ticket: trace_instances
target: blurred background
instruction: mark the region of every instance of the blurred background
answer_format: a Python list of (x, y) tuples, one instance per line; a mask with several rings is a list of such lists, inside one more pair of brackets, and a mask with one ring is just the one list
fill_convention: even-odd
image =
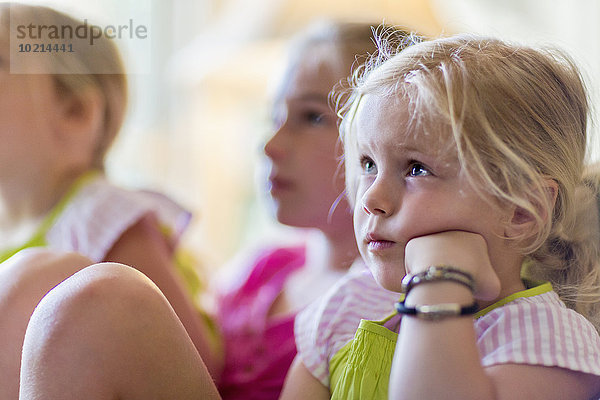
[[(127, 49), (126, 64), (150, 64), (130, 75), (130, 99), (129, 114), (122, 132), (109, 156), (107, 173), (115, 181), (125, 186), (157, 189), (168, 193), (194, 213), (193, 224), (185, 237), (186, 245), (197, 253), (206, 268), (217, 268), (227, 262), (241, 249), (265, 245), (272, 241), (296, 241), (296, 234), (274, 223), (269, 213), (265, 181), (266, 175), (262, 146), (271, 133), (269, 97), (285, 58), (286, 43), (293, 34), (315, 19), (324, 18), (396, 24), (429, 36), (447, 35), (460, 32), (484, 33), (524, 43), (556, 46), (568, 51), (579, 63), (587, 80), (594, 104), (598, 104), (600, 76), (600, 0), (244, 0), (101, 0), (46, 0), (35, 3), (50, 5), (91, 21), (110, 21), (115, 15), (126, 18), (132, 9), (142, 7), (150, 12), (150, 53), (136, 55), (136, 49)], [(593, 159), (598, 159), (597, 142), (593, 142)]]

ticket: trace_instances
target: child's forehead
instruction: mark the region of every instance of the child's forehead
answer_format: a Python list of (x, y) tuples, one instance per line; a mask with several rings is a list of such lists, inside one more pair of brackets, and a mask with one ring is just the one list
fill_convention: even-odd
[(362, 96), (357, 107), (355, 118), (358, 132), (384, 134), (387, 136), (396, 136), (399, 138), (404, 137), (411, 126), (412, 117), (409, 111), (408, 103), (399, 95), (389, 95), (367, 94)]
[(288, 97), (319, 97), (321, 101), (326, 101), (331, 90), (334, 86), (343, 76), (327, 58), (327, 52), (320, 53), (304, 52), (290, 62), (286, 71), (279, 81), (275, 98), (280, 101)]
[(305, 49), (293, 63), (292, 72), (292, 77), (301, 80), (311, 79), (311, 81), (324, 79), (333, 80), (340, 79), (344, 73), (340, 70), (338, 60), (337, 53), (332, 45), (325, 43), (311, 46)]
[(390, 149), (404, 149), (408, 148), (419, 149), (429, 152), (446, 151), (454, 147), (454, 143), (447, 128), (443, 124), (432, 121), (425, 123), (419, 114), (413, 110), (408, 101), (401, 94), (387, 95), (367, 94), (362, 97), (356, 111), (355, 119), (356, 135), (358, 143), (376, 143), (384, 145)]

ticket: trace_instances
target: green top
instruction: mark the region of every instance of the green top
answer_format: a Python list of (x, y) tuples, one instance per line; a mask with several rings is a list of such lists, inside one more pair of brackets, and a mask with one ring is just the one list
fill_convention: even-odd
[[(398, 334), (382, 326), (396, 315), (395, 313), (380, 321), (361, 320), (354, 338), (338, 351), (329, 362), (331, 399), (387, 399), (389, 379)], [(530, 297), (551, 291), (552, 287), (550, 283), (545, 283), (538, 286), (515, 293), (489, 306), (475, 314), (475, 318), (479, 318), (494, 309), (502, 306), (518, 298)]]

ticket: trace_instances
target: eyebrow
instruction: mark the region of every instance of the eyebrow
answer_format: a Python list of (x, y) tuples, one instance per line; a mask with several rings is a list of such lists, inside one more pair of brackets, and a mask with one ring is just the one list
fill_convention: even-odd
[(393, 144), (392, 147), (394, 151), (400, 150), (406, 152), (417, 153), (428, 154), (426, 146), (422, 146), (420, 147), (413, 145), (415, 144), (397, 143), (399, 144)]
[(314, 93), (308, 92), (310, 93), (304, 93), (294, 97), (288, 98), (288, 101), (302, 101), (311, 102), (309, 101), (316, 102), (327, 102), (328, 100), (328, 95), (324, 95), (319, 93)]
[(312, 92), (308, 92), (297, 96), (287, 98), (280, 96), (275, 99), (272, 103), (271, 108), (271, 115), (275, 114), (283, 105), (290, 102), (295, 103), (319, 103), (320, 106), (325, 106), (329, 107), (328, 96)]
[[(411, 155), (418, 155), (426, 157), (431, 157), (436, 156), (435, 152), (431, 151), (430, 147), (422, 143), (418, 142), (406, 141), (406, 140), (400, 143), (392, 143), (389, 147), (391, 151), (395, 152), (399, 152)], [(358, 147), (366, 148), (364, 147), (370, 148), (372, 144), (364, 143), (357, 143)]]

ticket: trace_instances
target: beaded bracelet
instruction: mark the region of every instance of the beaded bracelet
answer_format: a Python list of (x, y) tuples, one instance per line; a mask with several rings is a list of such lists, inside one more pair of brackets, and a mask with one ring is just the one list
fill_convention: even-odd
[(475, 288), (475, 282), (472, 276), (465, 272), (451, 266), (430, 266), (425, 270), (416, 274), (408, 274), (403, 279), (401, 288), (403, 293), (408, 294), (412, 288), (422, 283), (438, 281), (453, 281), (465, 285), (473, 292)]
[(395, 303), (395, 307), (398, 314), (414, 316), (421, 319), (432, 321), (438, 320), (450, 317), (462, 316), (475, 314), (478, 310), (478, 306), (476, 302), (474, 302), (470, 305), (466, 306), (462, 306), (456, 303), (445, 303), (434, 305), (418, 305), (414, 307), (406, 307), (404, 299), (400, 302)]

